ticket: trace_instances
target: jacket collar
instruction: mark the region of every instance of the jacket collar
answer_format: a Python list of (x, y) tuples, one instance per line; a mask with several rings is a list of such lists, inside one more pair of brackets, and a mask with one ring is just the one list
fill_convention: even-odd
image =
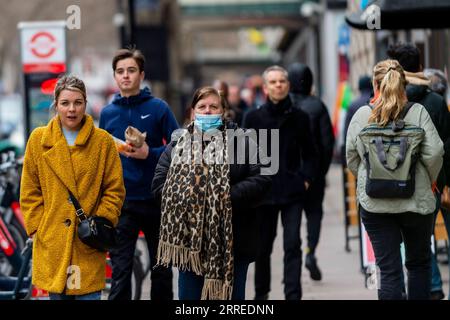
[(405, 73), (406, 79), (409, 84), (416, 85), (429, 86), (430, 82), (430, 80), (426, 77), (425, 76), (423, 72), (419, 72), (415, 73), (405, 71)]
[(289, 94), (283, 99), (276, 104), (274, 103), (268, 98), (266, 104), (269, 111), (273, 114), (286, 114), (290, 112), (292, 108), (292, 102), (290, 97)]
[[(41, 144), (45, 147), (52, 147), (60, 141), (66, 142), (61, 126), (59, 116), (55, 116), (49, 123), (46, 128), (44, 132), (42, 137)], [(94, 128), (94, 123), (92, 117), (89, 115), (85, 114), (82, 121), (83, 123), (82, 127), (79, 132), (75, 141), (75, 145), (82, 146), (86, 144)]]
[[(78, 195), (69, 147), (66, 141), (61, 129), (59, 117), (55, 116), (48, 124), (43, 134), (41, 142), (44, 147), (51, 148), (43, 153), (43, 158), (53, 171), (67, 188), (78, 198)], [(82, 146), (86, 144), (94, 129), (94, 124), (91, 116), (85, 115), (83, 119), (84, 123), (75, 141), (75, 145)]]
[(146, 88), (140, 90), (140, 91), (137, 95), (128, 97), (122, 97), (119, 93), (115, 95), (113, 100), (112, 103), (124, 106), (132, 106), (140, 104), (152, 98), (152, 95), (150, 90), (148, 87), (144, 87)]

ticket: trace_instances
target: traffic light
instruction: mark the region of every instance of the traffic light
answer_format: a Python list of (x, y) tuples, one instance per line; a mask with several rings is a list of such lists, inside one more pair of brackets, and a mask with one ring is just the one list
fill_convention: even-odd
[(46, 125), (53, 114), (51, 108), (53, 101), (53, 92), (58, 79), (63, 73), (58, 73), (45, 72), (41, 73), (33, 73), (25, 74), (25, 97), (27, 100), (27, 104), (29, 108), (25, 115), (26, 119), (26, 124), (29, 126), (27, 132), (30, 133), (34, 128)]
[(44, 80), (41, 84), (41, 92), (46, 95), (52, 95), (54, 91), (58, 78), (49, 78), (51, 79)]

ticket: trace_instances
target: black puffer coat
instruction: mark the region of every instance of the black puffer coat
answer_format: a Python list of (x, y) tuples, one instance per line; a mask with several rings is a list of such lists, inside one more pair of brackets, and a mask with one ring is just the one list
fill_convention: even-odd
[[(407, 97), (409, 101), (416, 102), (424, 106), (431, 118), (433, 123), (437, 130), (442, 141), (443, 141), (445, 148), (444, 162), (437, 181), (438, 188), (441, 190), (445, 184), (450, 185), (450, 150), (448, 150), (450, 134), (449, 112), (445, 100), (439, 95), (431, 91), (427, 86), (423, 85), (409, 84), (406, 89), (407, 93)], [(411, 81), (412, 77), (407, 79)]]
[[(257, 150), (254, 141), (245, 136), (245, 164), (238, 164), (237, 158), (238, 154), (237, 149), (239, 143), (234, 143), (234, 163), (230, 165), (230, 177), (231, 193), (234, 251), (235, 257), (254, 261), (258, 249), (259, 227), (256, 227), (258, 213), (255, 209), (267, 194), (271, 185), (271, 177), (267, 175), (260, 175), (260, 164), (252, 164), (257, 158), (257, 153), (250, 154), (250, 150)], [(152, 191), (154, 196), (158, 203), (160, 203), (164, 185), (172, 159), (171, 152), (177, 141), (175, 140), (170, 143), (160, 158), (156, 168), (152, 186)], [(225, 124), (227, 129), (238, 129), (236, 124), (229, 122)], [(252, 148), (249, 147), (253, 144)]]

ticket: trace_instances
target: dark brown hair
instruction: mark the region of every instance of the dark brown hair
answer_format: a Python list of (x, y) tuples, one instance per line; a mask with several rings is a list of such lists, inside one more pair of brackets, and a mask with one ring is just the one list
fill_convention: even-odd
[(223, 93), (220, 91), (210, 86), (206, 86), (200, 88), (196, 90), (193, 96), (193, 98), (190, 105), (190, 108), (193, 109), (198, 102), (199, 101), (208, 96), (213, 95), (219, 97), (222, 108), (223, 107), (224, 111), (228, 109), (228, 104)]
[(136, 49), (132, 47), (128, 48), (119, 49), (115, 54), (112, 61), (112, 65), (113, 71), (115, 71), (117, 66), (118, 61), (123, 60), (129, 58), (133, 58), (136, 62), (139, 68), (139, 72), (144, 72), (145, 58), (141, 51)]

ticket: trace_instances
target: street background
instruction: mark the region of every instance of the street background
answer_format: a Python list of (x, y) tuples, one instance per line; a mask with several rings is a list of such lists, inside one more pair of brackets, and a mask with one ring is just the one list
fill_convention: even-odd
[[(358, 98), (358, 79), (364, 75), (370, 76), (375, 63), (387, 57), (386, 50), (390, 44), (398, 42), (411, 42), (421, 49), (423, 67), (440, 69), (447, 75), (450, 59), (450, 0), (408, 0), (158, 0), (0, 0), (1, 13), (0, 28), (0, 148), (13, 146), (23, 153), (29, 133), (37, 126), (46, 124), (52, 115), (50, 109), (55, 81), (63, 72), (71, 73), (81, 78), (87, 86), (88, 100), (87, 112), (97, 121), (102, 109), (118, 90), (113, 78), (111, 60), (116, 50), (132, 44), (143, 52), (147, 60), (144, 85), (150, 87), (153, 94), (167, 101), (180, 124), (184, 122), (187, 107), (196, 88), (221, 80), (238, 87), (238, 96), (252, 109), (260, 105), (265, 99), (262, 89), (261, 73), (269, 66), (276, 64), (286, 67), (295, 62), (307, 63), (314, 75), (313, 94), (321, 98), (329, 111), (336, 139), (334, 159), (339, 159), (344, 136), (343, 129), (347, 109), (353, 99)], [(303, 299), (377, 299), (376, 291), (365, 289), (365, 275), (361, 273), (359, 239), (350, 240), (350, 252), (345, 252), (345, 216), (341, 167), (335, 163), (330, 169), (324, 205), (324, 221), (317, 256), (324, 280), (317, 282), (312, 281), (307, 270), (302, 273)], [(279, 221), (278, 232), (272, 256), (272, 289), (269, 299), (283, 299), (282, 284), (282, 230)], [(63, 36), (56, 40), (41, 30), (33, 31), (22, 44), (21, 32), (23, 23), (63, 21)], [(64, 58), (50, 69), (48, 64), (24, 64), (24, 52), (42, 57), (60, 55)], [(444, 254), (438, 256), (446, 295), (448, 291), (448, 265), (443, 263), (448, 259)], [(247, 299), (253, 299), (253, 264), (248, 272)], [(447, 245), (445, 234), (437, 244), (441, 252)], [(143, 299), (148, 299), (149, 278), (144, 284)], [(363, 15), (369, 9), (380, 15)], [(301, 233), (305, 241), (305, 217)], [(351, 234), (357, 234), (357, 226), (351, 226)], [(174, 286), (176, 298), (177, 278), (175, 270)], [(368, 16), (371, 20), (361, 20), (363, 16)]]

